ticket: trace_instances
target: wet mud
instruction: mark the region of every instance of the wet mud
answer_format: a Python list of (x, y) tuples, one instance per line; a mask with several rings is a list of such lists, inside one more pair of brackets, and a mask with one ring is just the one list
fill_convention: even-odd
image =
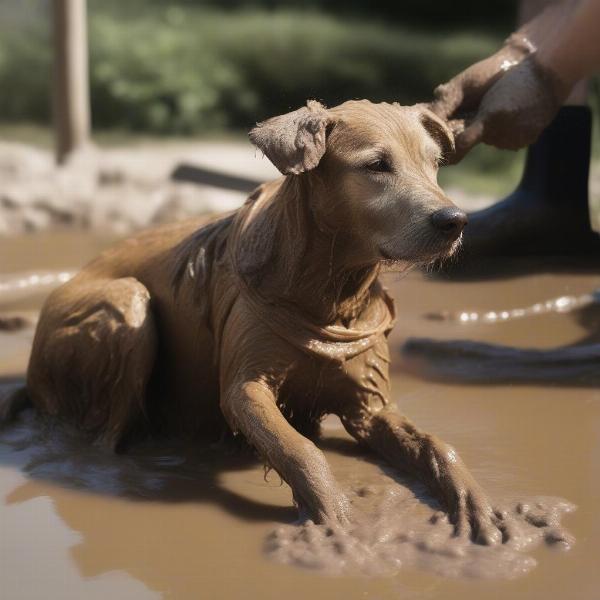
[[(333, 528), (307, 521), (278, 526), (267, 537), (263, 548), (267, 556), (277, 562), (330, 575), (391, 576), (406, 566), (448, 577), (512, 579), (527, 574), (538, 562), (530, 554), (540, 543), (568, 551), (576, 540), (559, 522), (564, 514), (573, 512), (576, 507), (565, 499), (543, 496), (508, 500), (503, 504), (513, 520), (502, 545), (488, 547), (473, 543), (468, 537), (457, 537), (446, 515), (421, 483), (406, 478), (360, 450), (336, 428), (329, 428), (319, 444), (332, 454), (353, 506), (353, 524), (348, 528)], [(260, 469), (261, 465), (246, 446), (226, 444), (182, 444), (176, 440), (147, 442), (139, 445), (123, 456), (116, 456), (93, 444), (72, 427), (45, 418), (28, 409), (10, 426), (0, 432), (0, 442), (11, 457), (30, 478), (90, 493), (142, 502), (212, 502), (235, 516), (250, 515), (254, 518), (290, 520), (295, 518), (293, 508), (268, 509), (268, 488), (281, 485), (276, 474), (264, 475), (265, 505), (231, 492), (220, 481), (222, 472), (238, 469)], [(21, 381), (4, 382), (3, 393), (10, 393)]]
[[(225, 447), (186, 447), (167, 441), (138, 447), (119, 457), (90, 445), (74, 431), (37, 418), (29, 410), (0, 435), (0, 519), (2, 531), (0, 578), (9, 597), (31, 597), (41, 592), (54, 597), (232, 597), (251, 594), (264, 598), (288, 597), (405, 598), (536, 598), (567, 597), (576, 590), (580, 599), (594, 598), (600, 582), (595, 566), (600, 546), (600, 519), (596, 510), (600, 499), (600, 397), (594, 385), (556, 384), (555, 369), (540, 367), (535, 381), (524, 385), (491, 385), (484, 381), (431, 381), (406, 350), (406, 340), (425, 337), (434, 342), (464, 339), (474, 343), (540, 350), (586, 346), (595, 341), (599, 331), (594, 306), (562, 313), (554, 311), (496, 323), (462, 323), (457, 319), (431, 320), (426, 315), (446, 310), (452, 313), (518, 308), (566, 295), (578, 297), (598, 288), (597, 276), (586, 274), (549, 274), (475, 283), (428, 282), (415, 272), (401, 280), (391, 275), (386, 282), (398, 304), (398, 323), (391, 337), (394, 399), (414, 422), (451, 442), (492, 498), (513, 515), (517, 528), (505, 545), (487, 548), (455, 537), (451, 526), (421, 486), (386, 467), (358, 447), (335, 420), (326, 420), (320, 446), (358, 513), (351, 536), (308, 523), (298, 524), (288, 488), (249, 453)], [(20, 386), (34, 329), (29, 324), (18, 331), (0, 333), (0, 394)], [(99, 241), (77, 240), (78, 254), (58, 250), (42, 259), (40, 267), (69, 270), (96, 253)], [(39, 257), (34, 240), (19, 242), (20, 254), (8, 253), (4, 272), (27, 272), (35, 268)], [(41, 297), (8, 301), (0, 309), (34, 316)], [(74, 242), (46, 237), (48, 248), (70, 248)], [(577, 542), (568, 553), (563, 551), (575, 537)]]
[(439, 505), (419, 486), (405, 482), (383, 485), (379, 475), (373, 485), (358, 484), (349, 495), (354, 509), (359, 512), (355, 523), (347, 530), (335, 529), (309, 521), (300, 525), (280, 527), (269, 536), (265, 546), (267, 555), (282, 563), (317, 570), (327, 575), (356, 574), (373, 576), (394, 575), (402, 568), (410, 567), (445, 577), (500, 579), (512, 579), (526, 574), (538, 564), (530, 552), (542, 543), (568, 551), (576, 540), (560, 523), (563, 514), (573, 512), (576, 507), (565, 499), (550, 497), (534, 497), (507, 502), (504, 512), (514, 519), (510, 531), (506, 531), (504, 543), (492, 547), (480, 545), (463, 536), (456, 536), (454, 528)]
[[(0, 433), (0, 443), (4, 448), (3, 459), (11, 457), (30, 478), (102, 496), (124, 498), (134, 502), (211, 502), (234, 516), (268, 520), (280, 519), (285, 523), (269, 533), (264, 544), (266, 556), (277, 562), (330, 575), (392, 576), (402, 568), (410, 567), (448, 577), (512, 579), (527, 574), (537, 563), (530, 553), (540, 543), (568, 551), (575, 539), (560, 523), (561, 515), (575, 511), (574, 505), (560, 498), (534, 497), (506, 501), (506, 509), (515, 519), (504, 544), (494, 547), (481, 546), (464, 537), (458, 537), (438, 503), (427, 493), (424, 486), (391, 470), (361, 451), (335, 429), (329, 429), (320, 443), (334, 458), (354, 508), (354, 521), (350, 529), (335, 529), (309, 521), (288, 523), (295, 518), (293, 507), (268, 507), (268, 489), (281, 484), (276, 474), (263, 478), (264, 504), (228, 490), (221, 480), (223, 472), (240, 469), (257, 470), (262, 466), (247, 448), (224, 445), (183, 445), (175, 440), (141, 444), (124, 456), (116, 456), (90, 443), (73, 428), (42, 418), (29, 409), (12, 425)], [(4, 387), (4, 393), (17, 386), (18, 381)]]

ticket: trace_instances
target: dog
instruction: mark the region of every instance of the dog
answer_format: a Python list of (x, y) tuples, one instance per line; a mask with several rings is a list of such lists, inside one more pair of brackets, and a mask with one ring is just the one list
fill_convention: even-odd
[(352, 519), (349, 501), (336, 481), (321, 451), (309, 438), (324, 415), (337, 414), (349, 434), (396, 466), (422, 479), (446, 507), (458, 533), (486, 544), (501, 543), (506, 517), (496, 510), (451, 446), (415, 428), (390, 401), (388, 334), (394, 323), (394, 304), (377, 278), (382, 269), (403, 269), (453, 254), (468, 218), (445, 195), (436, 182), (439, 162), (453, 150), (453, 137), (446, 124), (423, 105), (375, 104), (365, 100), (350, 101), (329, 109), (312, 100), (298, 110), (260, 122), (248, 135), (284, 176), (257, 188), (239, 210), (209, 220), (195, 219), (146, 231), (109, 249), (49, 296), (41, 312), (27, 374), (27, 393), (38, 411), (71, 421), (117, 452), (138, 435), (218, 436), (224, 431), (242, 435), (290, 487), (301, 516), (342, 527)]

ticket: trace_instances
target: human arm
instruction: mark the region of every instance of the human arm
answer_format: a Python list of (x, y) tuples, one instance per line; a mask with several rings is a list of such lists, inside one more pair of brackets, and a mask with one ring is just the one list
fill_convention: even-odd
[(436, 89), (432, 110), (449, 121), (456, 138), (456, 154), (450, 159), (456, 163), (479, 141), (503, 148), (515, 149), (532, 143), (551, 120), (577, 81), (595, 72), (600, 66), (600, 40), (595, 32), (595, 25), (600, 22), (600, 0), (571, 0), (551, 5), (508, 38), (505, 44), (496, 54), (470, 67)]

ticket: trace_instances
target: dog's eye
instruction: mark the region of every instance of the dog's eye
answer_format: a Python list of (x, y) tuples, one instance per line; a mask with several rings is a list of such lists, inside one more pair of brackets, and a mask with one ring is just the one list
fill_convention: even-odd
[(367, 170), (375, 172), (391, 172), (392, 170), (391, 163), (390, 165), (389, 161), (383, 158), (382, 158), (372, 161), (366, 165), (365, 165)]

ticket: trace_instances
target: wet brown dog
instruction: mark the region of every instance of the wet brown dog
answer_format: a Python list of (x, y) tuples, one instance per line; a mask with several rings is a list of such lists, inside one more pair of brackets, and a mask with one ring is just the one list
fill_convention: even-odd
[(487, 543), (500, 542), (507, 521), (490, 503), (450, 445), (416, 429), (390, 402), (387, 335), (393, 324), (393, 304), (376, 279), (382, 266), (402, 268), (449, 255), (455, 248), (467, 219), (436, 185), (438, 165), (443, 152), (452, 150), (453, 139), (445, 124), (425, 108), (352, 101), (328, 110), (316, 102), (258, 125), (249, 136), (285, 176), (256, 190), (240, 210), (210, 222), (194, 220), (145, 232), (105, 252), (49, 297), (41, 313), (27, 377), (28, 392), (38, 410), (70, 419), (116, 449), (139, 430), (191, 437), (228, 429), (242, 434), (291, 487), (299, 509), (316, 521), (347, 522), (350, 506), (319, 449), (306, 436), (326, 413), (338, 414), (349, 433), (396, 465), (423, 479), (448, 508), (459, 532)]

